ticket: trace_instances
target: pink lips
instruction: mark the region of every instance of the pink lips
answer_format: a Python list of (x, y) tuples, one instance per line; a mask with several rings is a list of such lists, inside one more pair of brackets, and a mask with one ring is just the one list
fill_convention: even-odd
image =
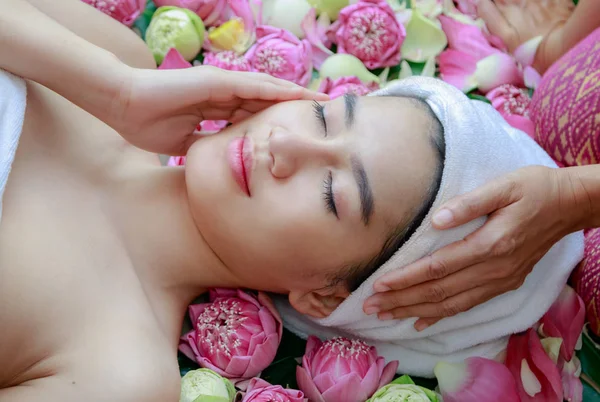
[(242, 190), (249, 196), (251, 196), (249, 186), (251, 172), (253, 159), (252, 154), (251, 140), (246, 137), (239, 137), (233, 139), (229, 144), (227, 153), (228, 161), (232, 171), (233, 177)]

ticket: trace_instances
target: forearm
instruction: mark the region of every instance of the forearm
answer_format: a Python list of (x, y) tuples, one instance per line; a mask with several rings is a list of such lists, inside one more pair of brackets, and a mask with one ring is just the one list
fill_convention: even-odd
[(563, 40), (563, 54), (573, 47), (596, 29), (600, 27), (600, 0), (580, 0), (573, 13), (565, 25)]
[(600, 227), (600, 165), (590, 165), (586, 166), (572, 167), (559, 169), (559, 174), (560, 190), (563, 197), (562, 210), (556, 212), (569, 217), (569, 231), (573, 231), (590, 228)]
[(22, 77), (43, 85), (52, 90), (101, 119), (110, 112), (122, 86), (128, 68), (114, 56), (105, 50), (90, 43), (79, 37), (41, 12), (25, 0), (4, 0), (3, 10), (0, 14), (0, 68)]

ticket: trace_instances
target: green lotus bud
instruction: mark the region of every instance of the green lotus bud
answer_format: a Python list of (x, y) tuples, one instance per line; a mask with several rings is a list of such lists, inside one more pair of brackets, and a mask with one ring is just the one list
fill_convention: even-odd
[(343, 77), (350, 76), (355, 76), (365, 83), (374, 82), (378, 84), (380, 83), (380, 79), (369, 71), (362, 62), (361, 60), (350, 54), (334, 54), (326, 59), (323, 63), (319, 72), (320, 74), (320, 78), (325, 78), (327, 77), (333, 80)]
[(146, 42), (153, 53), (155, 59), (158, 64), (162, 63), (164, 57), (170, 48), (176, 48), (186, 61), (190, 61), (194, 59), (201, 50), (205, 35), (205, 28), (203, 23), (198, 15), (187, 9), (170, 6), (167, 6), (158, 8), (154, 15), (146, 32)]
[(233, 402), (236, 394), (235, 388), (231, 382), (213, 371), (205, 368), (190, 371), (181, 379), (181, 387), (180, 402)]
[(367, 402), (438, 402), (438, 398), (435, 392), (419, 386), (415, 385), (413, 381), (407, 376), (402, 376), (391, 383), (379, 389)]
[(349, 5), (350, 1), (348, 0), (308, 0), (309, 4), (315, 8), (319, 14), (322, 13), (326, 13), (333, 20), (337, 19), (339, 13), (341, 9)]

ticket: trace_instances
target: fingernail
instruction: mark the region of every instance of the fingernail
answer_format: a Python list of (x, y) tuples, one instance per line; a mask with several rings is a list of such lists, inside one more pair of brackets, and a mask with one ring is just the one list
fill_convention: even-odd
[(377, 315), (380, 320), (390, 320), (394, 318), (392, 314), (390, 313), (382, 313)]
[(417, 322), (415, 325), (415, 329), (419, 332), (424, 330), (429, 327), (429, 324), (428, 324), (424, 322)]
[(364, 311), (366, 315), (371, 315), (376, 313), (379, 312), (379, 307), (372, 305), (374, 306), (369, 306), (365, 307)]
[(375, 283), (373, 287), (374, 291), (378, 293), (381, 292), (386, 292), (391, 290), (391, 289), (388, 285), (379, 283)]
[(440, 226), (444, 226), (450, 224), (453, 220), (454, 218), (452, 212), (448, 209), (445, 208), (435, 213), (432, 219), (434, 224)]

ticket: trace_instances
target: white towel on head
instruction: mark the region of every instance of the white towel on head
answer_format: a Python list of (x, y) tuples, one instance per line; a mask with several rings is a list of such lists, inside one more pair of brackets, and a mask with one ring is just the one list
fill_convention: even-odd
[(5, 189), (8, 178), (15, 155), (22, 129), (26, 107), (26, 86), (24, 80), (0, 69), (0, 222), (2, 217), (2, 202)]
[(428, 377), (432, 376), (435, 364), (441, 360), (453, 362), (472, 356), (494, 357), (504, 349), (510, 334), (528, 329), (545, 313), (563, 288), (571, 271), (583, 256), (583, 236), (581, 232), (570, 235), (558, 242), (541, 260), (519, 289), (506, 293), (468, 311), (443, 320), (419, 333), (413, 328), (416, 318), (381, 322), (376, 316), (368, 316), (363, 313), (363, 302), (371, 295), (374, 281), (385, 273), (402, 268), (444, 246), (463, 238), (477, 229), (486, 221), (482, 218), (453, 230), (439, 231), (432, 228), (430, 220), (432, 211), (457, 195), (464, 194), (501, 175), (529, 165), (556, 166), (549, 156), (528, 136), (508, 125), (500, 115), (488, 104), (471, 100), (459, 91), (439, 80), (415, 76), (377, 92), (373, 96), (409, 96), (419, 98), (428, 103), (444, 127), (446, 147), (446, 156), (441, 185), (431, 211), (414, 234), (395, 254), (340, 305), (330, 316), (323, 319), (312, 319), (298, 313), (282, 298), (277, 299), (277, 304), (287, 328), (303, 337), (313, 334), (325, 338), (339, 335), (363, 338), (377, 347), (379, 353), (389, 360), (399, 359), (399, 372)]

